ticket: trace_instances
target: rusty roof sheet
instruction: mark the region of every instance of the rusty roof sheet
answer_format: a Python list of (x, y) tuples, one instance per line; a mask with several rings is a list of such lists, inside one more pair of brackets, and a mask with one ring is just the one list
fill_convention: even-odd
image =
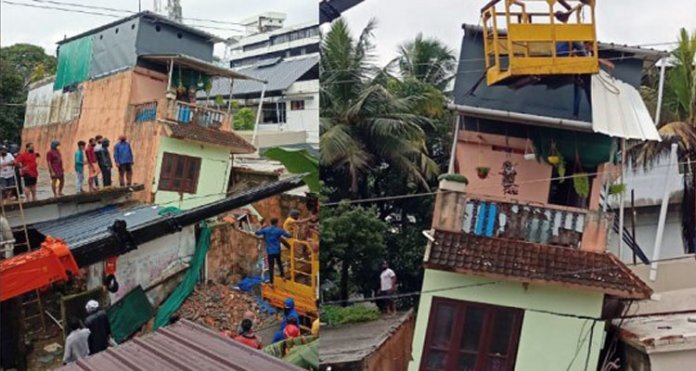
[(265, 353), (220, 335), (206, 328), (185, 319), (151, 334), (130, 340), (100, 353), (77, 361), (61, 368), (58, 370), (84, 370), (107, 371), (140, 370), (301, 370), (301, 369)]
[(199, 142), (229, 148), (232, 153), (239, 154), (255, 153), (256, 148), (244, 138), (234, 132), (207, 128), (193, 124), (184, 124), (166, 123), (168, 137)]
[(610, 253), (600, 253), (499, 238), (490, 238), (461, 233), (457, 233), (437, 230), (426, 263), (426, 267), (495, 278), (533, 283), (548, 283), (598, 291), (624, 298), (644, 299), (651, 296), (652, 290), (624, 265), (620, 260)]

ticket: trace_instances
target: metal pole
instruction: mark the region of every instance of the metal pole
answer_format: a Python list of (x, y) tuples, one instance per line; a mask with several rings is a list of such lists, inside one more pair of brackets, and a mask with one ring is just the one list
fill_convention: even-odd
[[(624, 191), (619, 196), (619, 234), (619, 239), (618, 254), (620, 259), (622, 259), (623, 242), (624, 232)], [(626, 140), (622, 137), (621, 146), (621, 168), (620, 183), (623, 184), (624, 182), (626, 153), (625, 144)]]
[(655, 118), (655, 125), (658, 125), (660, 120), (664, 86), (665, 73), (667, 62), (668, 61), (664, 58), (659, 61), (661, 63), (660, 70), (660, 75), (658, 93), (658, 97)]
[[(636, 233), (635, 229), (636, 219), (635, 200), (634, 196), (635, 194), (634, 189), (631, 189), (631, 204), (632, 224), (631, 222), (632, 231), (631, 231), (634, 243), (637, 239), (636, 238)], [(634, 265), (638, 264), (637, 263), (636, 256), (636, 247), (634, 246), (633, 250), (632, 259)]]
[(168, 78), (167, 92), (169, 92), (171, 88), (172, 81), (173, 75), (174, 63), (173, 59), (170, 59), (169, 71)]
[(460, 123), (462, 119), (461, 114), (457, 114), (457, 116), (455, 120), (455, 126), (454, 135), (451, 152), (449, 165), (448, 168), (448, 173), (452, 174), (454, 170), (455, 159), (456, 153), (456, 149), (458, 142), (458, 136)]
[(265, 82), (262, 88), (260, 99), (257, 111), (257, 114), (253, 131), (251, 144), (255, 146), (256, 146), (256, 141), (258, 130), (260, 118), (262, 114), (262, 110), (263, 100), (265, 96), (266, 87), (266, 83)]
[(656, 236), (649, 278), (653, 283), (656, 279), (657, 273), (657, 264), (656, 262), (660, 257), (661, 248), (668, 205), (669, 201), (670, 181), (673, 169), (673, 165), (677, 163), (677, 144), (672, 142), (668, 166), (666, 168), (664, 193), (662, 199)]

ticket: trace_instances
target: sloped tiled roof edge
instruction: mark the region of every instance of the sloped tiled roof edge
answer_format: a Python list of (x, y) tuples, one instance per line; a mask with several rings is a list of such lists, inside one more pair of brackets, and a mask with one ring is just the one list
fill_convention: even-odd
[(188, 124), (166, 123), (166, 131), (167, 136), (178, 139), (194, 141), (229, 148), (232, 153), (239, 154), (247, 154), (256, 152), (256, 148), (244, 138), (234, 132), (222, 130), (205, 128), (194, 124)]
[(646, 299), (652, 295), (652, 289), (648, 286), (612, 253), (600, 253), (506, 239), (481, 237), (468, 234), (436, 230), (428, 259), (425, 263), (426, 268), (443, 270), (509, 281), (558, 285), (603, 292), (620, 298), (633, 299)]

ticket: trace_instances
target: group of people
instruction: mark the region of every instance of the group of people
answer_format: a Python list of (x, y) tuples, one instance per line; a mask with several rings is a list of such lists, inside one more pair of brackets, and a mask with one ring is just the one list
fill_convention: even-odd
[[(299, 315), (295, 308), (295, 304), (293, 298), (285, 298), (284, 305), (283, 318), (280, 325), (280, 329), (275, 333), (272, 342), (276, 342), (299, 337), (301, 333), (299, 326)], [(254, 328), (256, 317), (253, 312), (247, 310), (242, 321), (237, 330), (237, 335), (234, 340), (256, 349), (262, 349), (263, 345), (261, 340), (256, 334)]]
[[(76, 193), (83, 193), (83, 185), (85, 178), (85, 169), (87, 173), (87, 182), (90, 193), (99, 189), (99, 178), (100, 174), (102, 187), (110, 187), (112, 183), (111, 178), (112, 169), (115, 163), (119, 174), (119, 185), (124, 186), (132, 186), (132, 175), (134, 160), (132, 148), (124, 135), (120, 136), (113, 150), (113, 157), (109, 150), (110, 140), (98, 135), (87, 142), (81, 140), (77, 142), (77, 146), (74, 156), (74, 169), (76, 176)], [(38, 159), (40, 155), (35, 152), (33, 143), (26, 143), (24, 152), (19, 153), (19, 145), (8, 146), (4, 144), (0, 147), (0, 184), (3, 198), (19, 198), (24, 194), (28, 202), (36, 201), (36, 186), (38, 178)], [(63, 159), (60, 140), (53, 140), (50, 145), (50, 149), (46, 154), (46, 162), (51, 180), (51, 187), (54, 197), (62, 197), (65, 181)]]
[(98, 353), (107, 349), (111, 335), (111, 327), (106, 312), (99, 308), (99, 303), (94, 300), (89, 300), (86, 305), (87, 316), (83, 322), (75, 317), (71, 317), (68, 321), (68, 326), (69, 332), (66, 338), (64, 350), (63, 363), (66, 364), (76, 361), (81, 358)]

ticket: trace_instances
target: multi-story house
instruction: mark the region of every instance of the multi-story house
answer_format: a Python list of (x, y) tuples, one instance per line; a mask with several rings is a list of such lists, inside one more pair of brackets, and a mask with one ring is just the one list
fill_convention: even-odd
[(607, 238), (614, 216), (603, 208), (600, 200), (617, 169), (611, 163), (616, 158), (617, 138), (660, 140), (648, 112), (637, 96), (643, 67), (655, 63), (660, 56), (648, 50), (599, 43), (599, 57), (615, 64), (611, 72), (578, 76), (543, 76), (538, 79), (515, 79), (490, 85), (486, 84), (486, 40), (484, 28), (465, 25), (452, 109), (459, 113), (455, 134), (449, 175), (441, 182), (424, 259), (425, 271), (414, 336), (410, 370), (569, 370), (597, 369), (605, 340), (606, 319), (619, 316), (632, 300), (649, 298), (653, 292), (619, 258), (607, 251)]
[[(28, 96), (26, 117), (22, 137), (23, 143), (33, 142), (38, 152), (45, 153), (53, 140), (61, 141), (65, 168), (69, 177), (73, 167), (73, 156), (77, 142), (101, 135), (110, 139), (112, 148), (122, 134), (130, 141), (134, 152), (133, 180), (146, 188), (140, 193), (142, 200), (186, 209), (225, 197), (232, 167), (232, 154), (254, 153), (255, 147), (233, 131), (230, 111), (213, 109), (196, 103), (195, 92), (209, 88), (210, 80), (218, 76), (239, 81), (251, 78), (232, 70), (213, 64), (213, 45), (222, 39), (150, 12), (141, 12), (58, 42), (58, 64), (56, 76), (33, 86)], [(117, 172), (115, 168), (111, 174), (117, 184)]]
[(251, 130), (239, 132), (247, 139), (255, 139), (255, 144), (261, 149), (278, 145), (287, 145), (317, 146), (319, 141), (319, 27), (316, 21), (290, 26), (284, 26), (285, 14), (268, 12), (244, 21), (248, 33), (242, 37), (228, 39), (230, 66), (239, 73), (269, 82), (265, 85), (252, 81), (236, 82), (232, 87), (232, 95), (229, 94), (230, 79), (216, 79), (213, 84), (213, 90), (207, 95), (200, 93), (199, 100), (209, 100), (214, 97), (227, 103), (232, 99), (236, 110), (246, 107), (257, 113), (257, 104), (262, 103), (257, 130), (255, 137)]

